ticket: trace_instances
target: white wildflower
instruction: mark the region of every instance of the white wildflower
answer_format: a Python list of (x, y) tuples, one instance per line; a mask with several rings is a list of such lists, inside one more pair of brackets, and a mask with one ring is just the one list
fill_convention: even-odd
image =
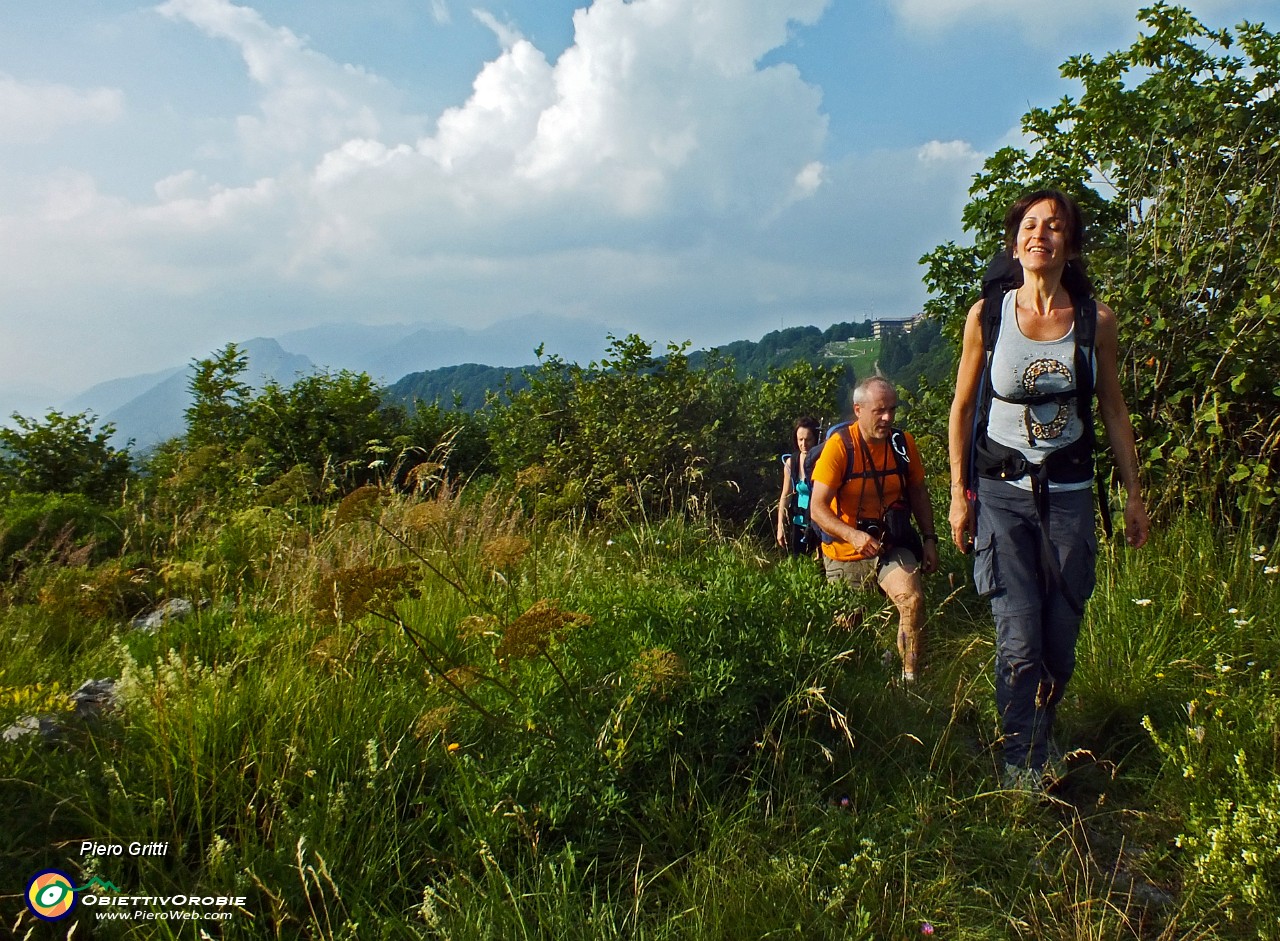
[(1152, 599), (1148, 598), (1135, 598), (1131, 599), (1133, 603), (1139, 606), (1148, 606), (1153, 603)]
[(1264, 568), (1264, 574), (1272, 575), (1280, 573), (1280, 566), (1273, 565), (1269, 565)]

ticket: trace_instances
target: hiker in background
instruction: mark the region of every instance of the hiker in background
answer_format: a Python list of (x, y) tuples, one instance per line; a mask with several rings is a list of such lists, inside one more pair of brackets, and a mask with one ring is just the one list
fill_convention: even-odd
[(813, 465), (806, 460), (818, 441), (818, 422), (810, 416), (802, 416), (795, 421), (793, 428), (793, 442), (796, 452), (782, 455), (783, 475), (781, 495), (778, 506), (776, 538), (778, 545), (795, 555), (812, 555), (817, 543), (816, 536), (810, 526), (811, 471)]
[(1006, 256), (992, 263), (984, 295), (968, 312), (949, 427), (951, 494), (949, 517), (952, 537), (962, 551), (974, 550), (974, 582), (980, 594), (990, 599), (996, 630), (996, 699), (1002, 724), (1006, 787), (1028, 790), (1043, 788), (1045, 761), (1058, 756), (1052, 738), (1056, 709), (1075, 667), (1075, 649), (1085, 603), (1094, 588), (1097, 541), (1094, 529), (1092, 407), (1095, 398), (1127, 497), (1123, 513), (1128, 544), (1138, 548), (1148, 540), (1149, 522), (1140, 491), (1134, 434), (1117, 375), (1117, 318), (1106, 305), (1095, 302), (1082, 255), (1084, 224), (1078, 205), (1061, 191), (1041, 190), (1019, 198), (1005, 215)]
[[(854, 421), (828, 435), (813, 471), (812, 520), (826, 535), (823, 541), (823, 561), (828, 580), (843, 580), (860, 589), (875, 584), (893, 602), (899, 614), (898, 649), (902, 662), (902, 679), (913, 682), (919, 672), (924, 614), (924, 595), (921, 575), (938, 569), (937, 538), (921, 460), (913, 436), (894, 427), (898, 394), (892, 384), (879, 376), (861, 382), (853, 392)], [(911, 524), (912, 515), (921, 529), (918, 534)]]

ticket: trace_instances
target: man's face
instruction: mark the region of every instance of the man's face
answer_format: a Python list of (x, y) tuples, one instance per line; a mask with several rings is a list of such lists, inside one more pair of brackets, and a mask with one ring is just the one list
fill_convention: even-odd
[(866, 403), (862, 405), (854, 404), (854, 415), (864, 439), (871, 441), (882, 441), (887, 439), (894, 423), (897, 403), (896, 392), (890, 387), (881, 383), (874, 383), (867, 390), (868, 395)]

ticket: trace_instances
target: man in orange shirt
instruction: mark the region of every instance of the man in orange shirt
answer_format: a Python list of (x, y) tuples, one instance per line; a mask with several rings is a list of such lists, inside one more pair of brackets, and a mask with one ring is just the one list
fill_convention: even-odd
[[(893, 385), (879, 376), (860, 382), (853, 395), (854, 422), (827, 438), (813, 472), (811, 518), (831, 541), (823, 540), (823, 562), (828, 579), (849, 581), (854, 587), (863, 588), (874, 576), (879, 587), (899, 611), (898, 649), (903, 661), (903, 679), (914, 682), (919, 661), (924, 610), (922, 576), (938, 568), (937, 537), (921, 459), (912, 435), (893, 428), (898, 396)], [(919, 526), (919, 539), (905, 526), (908, 510)]]

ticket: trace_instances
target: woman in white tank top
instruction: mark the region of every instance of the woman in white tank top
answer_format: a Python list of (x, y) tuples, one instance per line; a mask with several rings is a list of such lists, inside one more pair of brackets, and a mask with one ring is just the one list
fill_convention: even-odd
[[(991, 603), (996, 629), (996, 698), (1002, 722), (1006, 787), (1037, 791), (1045, 785), (1045, 765), (1054, 755), (1052, 736), (1057, 704), (1075, 667), (1075, 650), (1084, 604), (1095, 584), (1096, 542), (1091, 480), (1054, 481), (1048, 456), (1078, 442), (1085, 433), (1076, 394), (1081, 362), (1087, 362), (1096, 403), (1127, 495), (1124, 511), (1126, 541), (1136, 549), (1147, 542), (1149, 523), (1139, 487), (1134, 434), (1118, 378), (1116, 315), (1099, 302), (1091, 349), (1076, 352), (1077, 305), (1093, 293), (1082, 261), (1083, 219), (1076, 202), (1061, 192), (1045, 189), (1021, 197), (1005, 215), (1006, 249), (1021, 266), (1023, 283), (1004, 297), (1000, 327), (990, 359), (990, 387), (983, 333), (983, 301), (974, 305), (967, 318), (949, 426), (951, 481), (950, 526), (956, 546), (975, 553), (975, 586)], [(1009, 455), (1012, 472), (979, 478), (968, 465), (980, 397), (991, 401), (981, 440)]]

